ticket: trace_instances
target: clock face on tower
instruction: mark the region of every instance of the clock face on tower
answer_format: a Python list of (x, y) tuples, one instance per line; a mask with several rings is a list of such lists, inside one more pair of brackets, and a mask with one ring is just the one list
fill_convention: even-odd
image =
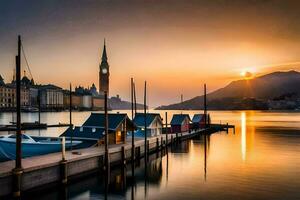
[(107, 74), (107, 68), (103, 68), (102, 70), (102, 74)]

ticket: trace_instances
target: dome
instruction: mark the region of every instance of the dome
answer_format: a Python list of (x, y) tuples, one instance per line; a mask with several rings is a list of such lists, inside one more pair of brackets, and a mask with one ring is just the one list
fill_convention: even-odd
[(30, 79), (26, 76), (23, 76), (22, 80), (21, 78), (21, 84), (24, 85), (30, 85), (31, 83)]

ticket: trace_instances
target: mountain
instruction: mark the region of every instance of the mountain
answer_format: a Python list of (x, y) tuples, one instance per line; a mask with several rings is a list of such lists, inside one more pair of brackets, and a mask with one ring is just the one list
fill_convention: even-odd
[[(131, 102), (126, 101), (122, 100), (118, 95), (115, 97), (111, 97), (109, 100), (109, 105), (110, 109), (115, 110), (131, 110)], [(136, 106), (138, 110), (143, 109), (144, 109), (144, 105), (142, 104), (137, 103)]]
[[(208, 108), (213, 109), (267, 109), (266, 101), (268, 101), (286, 94), (300, 94), (300, 73), (296, 71), (290, 71), (286, 72), (274, 72), (266, 75), (260, 76), (252, 79), (248, 79), (234, 81), (229, 84), (225, 87), (217, 90), (207, 95)], [(186, 101), (181, 103), (173, 104), (166, 106), (161, 106), (155, 109), (203, 109), (203, 96), (198, 96)]]

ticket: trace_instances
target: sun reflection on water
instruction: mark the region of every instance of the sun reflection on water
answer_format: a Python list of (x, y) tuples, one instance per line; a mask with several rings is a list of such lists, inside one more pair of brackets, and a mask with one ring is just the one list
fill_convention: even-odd
[(245, 162), (246, 158), (246, 114), (247, 113), (243, 112), (241, 114), (241, 148), (242, 158)]

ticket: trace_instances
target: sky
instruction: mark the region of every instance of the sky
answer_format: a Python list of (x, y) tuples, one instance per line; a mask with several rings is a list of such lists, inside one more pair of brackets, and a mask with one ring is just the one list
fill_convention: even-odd
[[(2, 0), (0, 4), (0, 73), (7, 83), (11, 81), (13, 74), (14, 60), (17, 50), (17, 35), (21, 34), (25, 52), (35, 82), (44, 84), (51, 83), (67, 89), (70, 82), (74, 85), (88, 87), (94, 82), (98, 88), (98, 74), (104, 38), (106, 39), (107, 50), (110, 67), (110, 96), (118, 94), (125, 100), (130, 98), (130, 78), (134, 77), (137, 87), (138, 101), (142, 102), (144, 81), (147, 80), (148, 90), (148, 102), (151, 107), (179, 102), (181, 93), (185, 100), (203, 94), (203, 83), (207, 84), (209, 92), (222, 87), (234, 80), (241, 79), (241, 75), (250, 73), (255, 76), (279, 70), (300, 70), (300, 1), (292, 0), (171, 0), (67, 0), (63, 1), (57, 0)], [(23, 69), (27, 70), (23, 60)]]

